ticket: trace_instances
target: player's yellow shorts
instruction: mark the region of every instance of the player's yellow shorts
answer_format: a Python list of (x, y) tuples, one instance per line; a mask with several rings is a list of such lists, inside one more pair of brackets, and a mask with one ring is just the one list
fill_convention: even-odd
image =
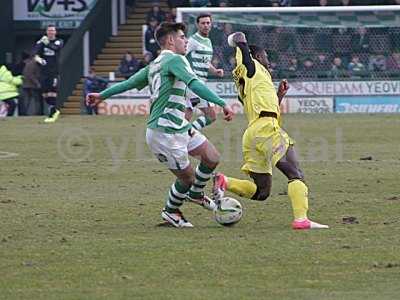
[(270, 117), (264, 117), (258, 119), (246, 129), (242, 141), (242, 147), (244, 163), (241, 170), (246, 173), (252, 172), (257, 173), (265, 173), (272, 174), (272, 170), (275, 165), (286, 153), (289, 146), (290, 145), (294, 144), (294, 142), (288, 135), (279, 125), (277, 119)]

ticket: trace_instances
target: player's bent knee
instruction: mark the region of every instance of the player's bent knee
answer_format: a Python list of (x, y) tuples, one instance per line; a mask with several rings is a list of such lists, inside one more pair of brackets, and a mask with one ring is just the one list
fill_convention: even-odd
[(203, 155), (201, 155), (201, 161), (206, 165), (211, 168), (214, 168), (219, 164), (220, 160), (220, 154), (216, 148), (212, 145), (209, 145), (206, 149)]
[(261, 201), (265, 201), (270, 195), (270, 193), (266, 191), (267, 192), (261, 192), (260, 195), (259, 195), (257, 200)]
[(261, 189), (257, 188), (257, 190), (253, 197), (252, 196), (252, 200), (263, 201), (265, 201), (270, 195), (270, 190), (268, 189)]

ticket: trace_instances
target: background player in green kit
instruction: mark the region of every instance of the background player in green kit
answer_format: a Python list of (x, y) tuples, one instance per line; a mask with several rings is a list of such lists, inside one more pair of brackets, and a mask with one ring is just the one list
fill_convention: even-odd
[[(150, 115), (147, 122), (146, 141), (150, 149), (160, 162), (165, 164), (177, 178), (169, 191), (165, 207), (160, 215), (164, 220), (176, 227), (194, 227), (191, 223), (186, 220), (179, 208), (188, 199), (210, 209), (215, 208), (215, 203), (203, 194), (203, 190), (219, 162), (219, 153), (209, 141), (185, 119), (186, 105), (186, 95), (187, 87), (201, 98), (223, 107), (224, 117), (228, 122), (233, 118), (233, 113), (223, 100), (205, 86), (193, 72), (185, 56), (187, 45), (187, 40), (184, 33), (185, 25), (181, 23), (175, 23), (163, 22), (156, 31), (155, 36), (161, 47), (161, 53), (152, 63), (128, 79), (105, 90), (101, 93), (90, 93), (87, 97), (87, 104), (94, 106), (113, 95), (135, 88), (139, 90), (146, 86), (150, 88), (151, 98)], [(189, 160), (189, 155), (200, 158), (200, 162), (194, 172)]]
[[(212, 25), (212, 18), (210, 14), (201, 14), (196, 19), (197, 32), (188, 39), (188, 43), (186, 56), (194, 72), (201, 81), (206, 82), (209, 73), (219, 77), (223, 77), (224, 73), (223, 69), (216, 69), (211, 63), (213, 56), (213, 49), (211, 40), (209, 39), (209, 35)], [(199, 116), (192, 124), (198, 131), (209, 125), (216, 120), (216, 113), (212, 104), (207, 101), (202, 99), (194, 93), (188, 93), (187, 102), (187, 106), (188, 110), (186, 119), (191, 120), (193, 112), (193, 108), (195, 107), (201, 110), (204, 115)]]

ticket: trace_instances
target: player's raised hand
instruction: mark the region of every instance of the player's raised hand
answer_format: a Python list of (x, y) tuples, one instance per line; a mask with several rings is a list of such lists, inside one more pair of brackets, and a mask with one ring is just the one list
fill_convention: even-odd
[(101, 99), (100, 93), (88, 93), (86, 97), (86, 104), (87, 106), (96, 107), (101, 101), (102, 103), (102, 97)]
[(233, 119), (234, 113), (231, 108), (227, 105), (226, 104), (223, 108), (224, 118), (224, 120), (229, 121), (231, 121)]
[(242, 32), (237, 32), (230, 34), (228, 37), (228, 45), (232, 47), (236, 47), (238, 43), (247, 43), (246, 37), (244, 33)]
[(278, 96), (283, 97), (284, 97), (289, 89), (289, 84), (287, 80), (285, 79), (283, 79), (280, 83), (278, 89), (278, 93), (277, 91)]
[(216, 76), (223, 77), (224, 75), (224, 70), (222, 69), (216, 69)]

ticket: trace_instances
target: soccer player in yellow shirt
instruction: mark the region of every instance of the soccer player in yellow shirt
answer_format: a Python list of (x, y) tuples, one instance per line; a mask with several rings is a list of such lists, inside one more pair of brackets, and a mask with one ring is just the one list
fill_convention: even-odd
[(244, 164), (241, 170), (248, 174), (254, 182), (228, 177), (221, 173), (215, 174), (213, 190), (216, 200), (222, 198), (226, 190), (245, 198), (262, 201), (266, 200), (270, 194), (272, 183), (272, 169), (275, 165), (288, 179), (288, 195), (292, 204), (294, 218), (292, 229), (324, 229), (330, 227), (309, 220), (307, 216), (308, 204), (308, 188), (304, 181), (304, 175), (300, 168), (294, 147), (294, 142), (281, 127), (280, 103), (290, 87), (286, 80), (281, 81), (276, 92), (268, 67), (269, 63), (266, 51), (256, 46), (248, 46), (245, 35), (241, 32), (235, 32), (228, 37), (228, 44), (232, 47), (236, 47), (236, 67), (233, 71), (233, 77), (238, 90), (239, 98), (243, 105), (248, 122), (248, 127), (243, 136), (242, 145)]

